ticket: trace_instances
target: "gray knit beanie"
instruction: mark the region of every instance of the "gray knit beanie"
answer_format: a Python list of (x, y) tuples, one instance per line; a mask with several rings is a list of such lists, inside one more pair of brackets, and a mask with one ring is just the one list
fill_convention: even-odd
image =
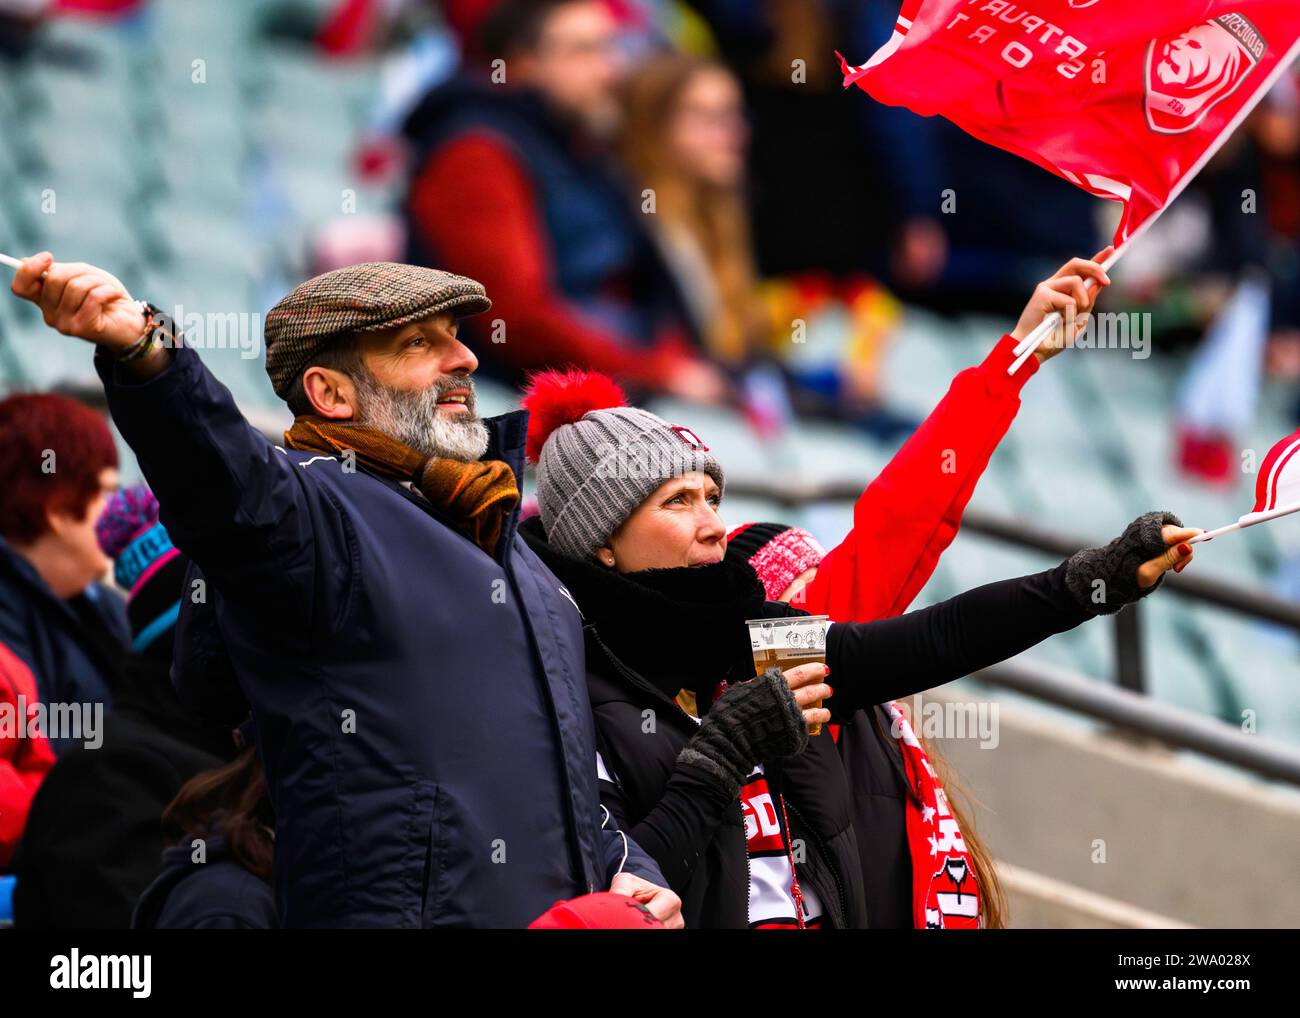
[(723, 489), (723, 467), (690, 428), (671, 425), (651, 412), (624, 405), (623, 393), (611, 379), (594, 373), (549, 371), (533, 377), (522, 404), (530, 411), (528, 450), (537, 465), (538, 504), (549, 544), (561, 553), (580, 560), (590, 560), (630, 515), (665, 481), (692, 471), (705, 472)]

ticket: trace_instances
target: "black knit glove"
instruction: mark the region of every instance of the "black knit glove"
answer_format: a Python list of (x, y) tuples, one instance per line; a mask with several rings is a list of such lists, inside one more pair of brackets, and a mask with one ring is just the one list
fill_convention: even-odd
[(678, 762), (695, 766), (705, 773), (732, 798), (738, 796), (742, 784), (756, 765), (764, 761), (798, 754), (808, 745), (809, 736), (803, 714), (782, 672), (773, 666), (757, 678), (731, 686), (712, 706), (702, 721), (700, 729), (678, 756)]
[(1140, 565), (1165, 553), (1168, 549), (1162, 535), (1163, 525), (1183, 526), (1178, 517), (1171, 512), (1150, 512), (1133, 521), (1119, 538), (1103, 548), (1084, 549), (1072, 556), (1066, 563), (1066, 585), (1077, 602), (1084, 610), (1094, 615), (1115, 614), (1125, 606), (1147, 596), (1161, 585), (1164, 575), (1151, 587), (1143, 589), (1138, 586), (1137, 573)]

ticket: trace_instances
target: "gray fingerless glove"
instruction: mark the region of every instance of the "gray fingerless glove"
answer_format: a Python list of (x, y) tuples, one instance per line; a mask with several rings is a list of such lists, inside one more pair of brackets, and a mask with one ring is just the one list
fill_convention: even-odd
[(782, 672), (774, 666), (755, 679), (732, 686), (714, 703), (701, 723), (700, 729), (678, 756), (678, 762), (693, 765), (709, 775), (731, 797), (738, 796), (741, 786), (755, 765), (764, 761), (798, 754), (807, 746), (809, 738), (802, 712)]
[(1178, 517), (1171, 512), (1150, 512), (1133, 521), (1120, 537), (1105, 547), (1081, 550), (1067, 560), (1065, 582), (1076, 601), (1084, 610), (1094, 615), (1115, 614), (1125, 606), (1146, 596), (1162, 585), (1163, 576), (1152, 586), (1144, 590), (1138, 586), (1137, 573), (1140, 565), (1163, 554), (1168, 548), (1162, 536), (1162, 527), (1166, 525), (1183, 526)]

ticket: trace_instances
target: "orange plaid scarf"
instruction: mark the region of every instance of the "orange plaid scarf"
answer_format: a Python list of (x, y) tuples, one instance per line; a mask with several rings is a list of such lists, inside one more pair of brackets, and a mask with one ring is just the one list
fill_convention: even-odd
[(413, 483), (433, 506), (451, 518), (464, 533), (489, 555), (494, 555), (507, 519), (521, 499), (513, 471), (506, 462), (497, 460), (466, 462), (442, 457), (426, 456), (371, 426), (345, 421), (334, 421), (315, 416), (298, 417), (285, 436), (286, 447), (331, 455), (352, 451), (359, 466), (377, 474)]

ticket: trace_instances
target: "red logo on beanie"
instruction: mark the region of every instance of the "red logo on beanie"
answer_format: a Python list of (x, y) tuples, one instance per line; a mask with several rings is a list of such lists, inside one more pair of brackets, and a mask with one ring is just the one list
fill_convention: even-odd
[(708, 447), (702, 441), (691, 429), (681, 426), (671, 426), (671, 430), (678, 435), (678, 437), (695, 451), (709, 451)]

